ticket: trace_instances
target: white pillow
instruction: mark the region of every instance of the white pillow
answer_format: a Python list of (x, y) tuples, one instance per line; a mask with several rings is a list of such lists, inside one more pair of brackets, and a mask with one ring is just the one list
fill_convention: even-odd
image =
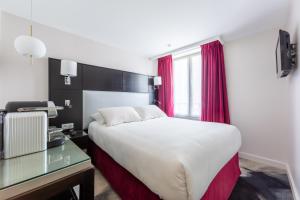
[(167, 117), (167, 115), (159, 108), (155, 105), (146, 105), (148, 106), (139, 107), (135, 107), (135, 109), (140, 116), (142, 120), (154, 119), (155, 118)]
[(132, 122), (141, 121), (141, 118), (134, 108), (130, 107), (113, 107), (109, 108), (102, 108), (98, 110), (102, 115), (105, 121), (107, 126), (111, 126), (119, 124), (124, 123)]
[(91, 118), (101, 124), (104, 124), (105, 122), (105, 121), (101, 113), (97, 112), (93, 114), (92, 113)]

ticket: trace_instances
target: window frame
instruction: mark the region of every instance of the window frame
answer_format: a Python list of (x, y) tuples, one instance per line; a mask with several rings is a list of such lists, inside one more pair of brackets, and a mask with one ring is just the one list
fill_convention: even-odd
[(192, 61), (191, 61), (193, 56), (201, 55), (201, 51), (181, 56), (176, 56), (176, 58), (173, 58), (173, 63), (177, 60), (183, 59), (187, 59), (188, 67), (188, 99), (189, 97), (188, 104), (188, 115), (179, 115), (174, 113), (174, 117), (179, 118), (195, 120), (199, 120), (200, 116), (201, 118), (201, 112), (199, 116), (193, 116), (191, 115), (192, 111), (192, 76), (191, 78), (192, 70)]

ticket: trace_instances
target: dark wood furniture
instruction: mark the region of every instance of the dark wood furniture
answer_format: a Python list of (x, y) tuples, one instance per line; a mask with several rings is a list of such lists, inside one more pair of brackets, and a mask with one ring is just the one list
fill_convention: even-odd
[(84, 150), (87, 150), (88, 140), (89, 142), (88, 134), (83, 130), (76, 130), (78, 131), (73, 131), (67, 132), (65, 133), (69, 139), (73, 141), (77, 146)]
[[(70, 188), (75, 187), (73, 186), (79, 185), (79, 200), (94, 200), (94, 168), (91, 167), (77, 172), (73, 174), (67, 176), (56, 180), (48, 184), (37, 187), (24, 193), (11, 198), (9, 199), (20, 200), (40, 200), (57, 199), (58, 196), (55, 196), (56, 195), (61, 193), (62, 192), (65, 196), (66, 192), (64, 191), (69, 191), (71, 192)], [(77, 199), (77, 196), (74, 196), (73, 199)], [(60, 198), (63, 198), (61, 194)], [(50, 198), (53, 197), (54, 196), (54, 198)]]

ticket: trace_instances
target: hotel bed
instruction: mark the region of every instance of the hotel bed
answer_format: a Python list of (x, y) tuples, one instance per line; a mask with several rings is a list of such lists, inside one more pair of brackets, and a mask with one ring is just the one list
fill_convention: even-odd
[(51, 120), (51, 125), (59, 126), (64, 123), (73, 122), (76, 129), (89, 129), (90, 144), (88, 150), (94, 164), (102, 173), (123, 200), (150, 199), (157, 200), (161, 198), (166, 199), (209, 199), (220, 200), (228, 198), (240, 174), (237, 154), (240, 144), (240, 137), (239, 132), (235, 127), (227, 125), (168, 118), (151, 119), (144, 121), (121, 124), (110, 127), (106, 127), (91, 121), (90, 116), (101, 108), (125, 106), (146, 106), (155, 102), (156, 94), (153, 85), (153, 76), (139, 74), (80, 63), (78, 67), (77, 75), (72, 82), (72, 86), (66, 87), (60, 74), (61, 60), (49, 58), (49, 98), (58, 104), (64, 104), (65, 99), (71, 100), (73, 107), (59, 114), (58, 118)]
[(100, 170), (110, 183), (114, 190), (119, 194), (122, 199), (172, 199), (184, 200), (215, 199), (220, 200), (228, 198), (240, 174), (237, 153), (241, 144), (240, 132), (236, 127), (229, 125), (217, 123), (212, 123), (166, 117), (162, 117), (139, 122), (124, 123), (108, 127), (95, 121), (90, 123), (88, 129), (88, 133), (91, 140), (89, 147), (89, 153), (95, 166)]

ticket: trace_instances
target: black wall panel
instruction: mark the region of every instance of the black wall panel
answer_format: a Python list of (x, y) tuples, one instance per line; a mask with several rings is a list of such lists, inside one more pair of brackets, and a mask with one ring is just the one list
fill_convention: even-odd
[(138, 92), (147, 93), (149, 92), (148, 83), (148, 76), (144, 75), (137, 74), (128, 72), (123, 72), (123, 91), (128, 92)]
[(123, 89), (122, 76), (122, 71), (99, 67), (87, 65), (84, 65), (83, 70), (83, 90), (87, 90), (108, 91), (122, 91)]
[(153, 84), (154, 84), (153, 76), (149, 76), (148, 79), (148, 92), (150, 93), (154, 93), (155, 92)]
[(64, 90), (55, 90), (51, 92), (52, 96), (50, 100), (54, 101), (55, 105), (62, 106), (66, 105), (65, 104), (65, 100), (70, 100), (71, 104), (71, 108), (67, 107), (64, 107), (64, 110), (58, 111), (58, 117), (54, 118), (55, 119), (50, 119), (50, 124), (55, 126), (60, 127), (62, 123), (74, 123), (75, 129), (77, 130), (82, 129), (82, 117), (83, 113), (82, 108), (83, 110), (82, 97), (82, 90), (68, 90), (70, 91)]
[(62, 123), (74, 123), (76, 129), (82, 129), (83, 102), (82, 101), (83, 90), (109, 91), (130, 92), (149, 93), (149, 102), (154, 102), (155, 94), (153, 88), (153, 77), (145, 75), (122, 71), (79, 63), (77, 65), (77, 77), (71, 78), (71, 85), (64, 85), (64, 76), (60, 75), (60, 59), (49, 58), (48, 62), (49, 78), (49, 100), (53, 101), (58, 106), (65, 106), (65, 100), (70, 100), (72, 106), (71, 108), (67, 107), (62, 111), (58, 111), (59, 117), (50, 120), (50, 125), (54, 125), (60, 127)]

